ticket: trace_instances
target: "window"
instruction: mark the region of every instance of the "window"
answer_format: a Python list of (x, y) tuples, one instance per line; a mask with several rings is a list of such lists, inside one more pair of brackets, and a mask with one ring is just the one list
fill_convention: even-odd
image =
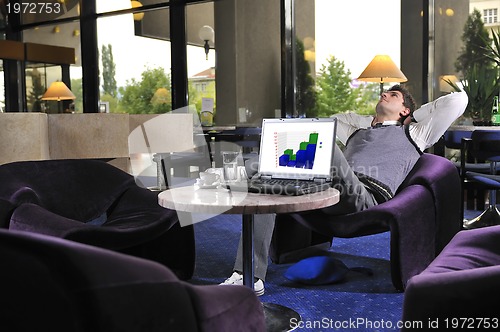
[(496, 8), (492, 8), (494, 9), (484, 9), (483, 12), (483, 19), (485, 24), (493, 24), (498, 22), (498, 9)]
[[(125, 14), (101, 18), (97, 19), (100, 74), (100, 102), (109, 102), (109, 109), (111, 113), (164, 113), (171, 110), (170, 74), (170, 41), (158, 38), (150, 38), (136, 35), (134, 26), (137, 22), (131, 14)], [(145, 13), (143, 19), (147, 23), (150, 16), (158, 17), (168, 24), (168, 10), (162, 9)], [(108, 29), (111, 25), (115, 29)]]

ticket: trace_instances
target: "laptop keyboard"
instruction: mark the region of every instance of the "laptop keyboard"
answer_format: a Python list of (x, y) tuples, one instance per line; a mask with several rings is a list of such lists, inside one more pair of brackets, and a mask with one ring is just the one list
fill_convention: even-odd
[(311, 181), (296, 180), (274, 179), (257, 179), (253, 180), (250, 180), (248, 186), (248, 192), (259, 193), (277, 194), (286, 195), (301, 195), (315, 192), (327, 189), (330, 185), (327, 183), (318, 183)]
[(295, 180), (283, 179), (257, 179), (250, 182), (263, 185), (278, 185), (282, 186), (291, 185), (302, 188), (306, 188), (310, 187), (314, 183), (310, 181)]

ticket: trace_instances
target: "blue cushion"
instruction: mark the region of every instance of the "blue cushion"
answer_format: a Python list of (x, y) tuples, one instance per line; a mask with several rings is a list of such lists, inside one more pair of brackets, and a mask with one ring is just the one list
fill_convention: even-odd
[(341, 261), (329, 256), (316, 256), (304, 259), (291, 266), (285, 273), (284, 276), (288, 279), (295, 282), (311, 285), (322, 285), (336, 283), (342, 281), (350, 270), (364, 273), (368, 275), (372, 275), (372, 270), (365, 268), (349, 268)]

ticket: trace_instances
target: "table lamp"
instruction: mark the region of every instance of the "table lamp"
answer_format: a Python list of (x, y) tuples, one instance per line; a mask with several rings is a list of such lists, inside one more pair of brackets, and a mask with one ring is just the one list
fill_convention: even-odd
[(58, 81), (56, 81), (52, 83), (51, 84), (44, 94), (42, 95), (41, 100), (54, 100), (58, 102), (58, 109), (60, 106), (60, 102), (63, 100), (72, 100), (76, 99), (75, 95), (74, 95), (64, 82)]
[(407, 78), (396, 65), (388, 55), (376, 55), (373, 59), (364, 70), (358, 78), (358, 80), (369, 82), (380, 82), (380, 94), (384, 93), (383, 92), (383, 86), (384, 82), (406, 82)]

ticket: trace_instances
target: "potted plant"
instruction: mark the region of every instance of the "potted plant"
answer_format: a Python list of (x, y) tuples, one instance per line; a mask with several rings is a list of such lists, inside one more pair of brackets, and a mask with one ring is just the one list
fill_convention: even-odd
[[(492, 104), (494, 95), (498, 95), (499, 87), (498, 68), (488, 68), (488, 67), (476, 64), (464, 73), (464, 77), (460, 81), (464, 91), (466, 92), (469, 98), (469, 102), (465, 112), (464, 111), (464, 116), (472, 119), (474, 125), (480, 126), (489, 125), (490, 124)], [(463, 90), (453, 82), (447, 81), (457, 92)]]
[[(476, 9), (470, 15), (464, 27), (464, 31), (462, 38), (464, 45), (461, 52), (455, 63), (456, 71), (462, 73), (461, 85), (463, 90), (468, 94), (469, 102), (463, 117), (470, 118), (475, 125), (489, 125), (491, 118), (491, 113), (493, 97), (498, 94), (499, 82), (500, 44), (499, 34), (493, 32), (493, 39), (489, 34), (481, 17), (481, 13)], [(449, 81), (447, 82), (457, 91), (462, 90), (455, 84)]]
[(498, 66), (500, 66), (500, 29), (496, 31), (495, 30), (491, 30), (491, 43), (487, 44), (485, 47), (486, 53), (486, 57), (490, 59), (492, 61)]

